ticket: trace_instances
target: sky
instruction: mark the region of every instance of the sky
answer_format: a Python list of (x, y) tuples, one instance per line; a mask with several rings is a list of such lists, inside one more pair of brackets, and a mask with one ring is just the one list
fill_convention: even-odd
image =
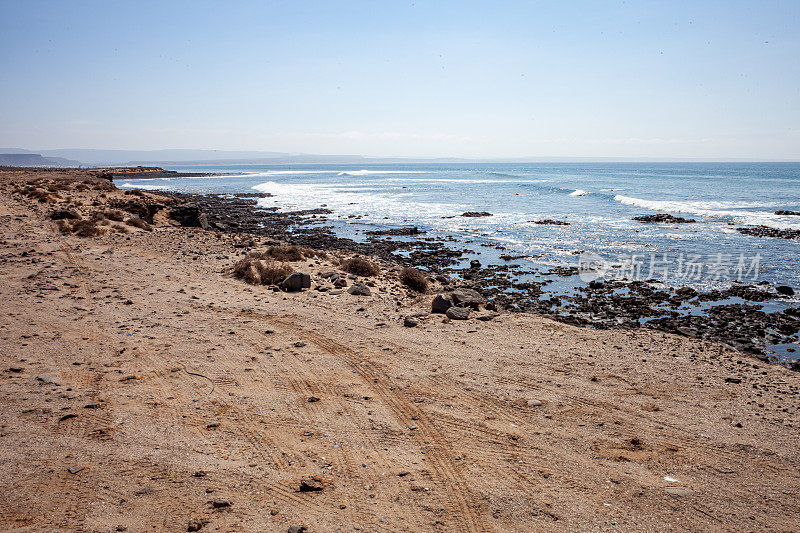
[(274, 1), (80, 1), (0, 0), (0, 146), (17, 148), (188, 149), (253, 150), (390, 157), (457, 157), (480, 158), (556, 157), (745, 158), (767, 160), (800, 160), (800, 1), (505, 2), (437, 1)]

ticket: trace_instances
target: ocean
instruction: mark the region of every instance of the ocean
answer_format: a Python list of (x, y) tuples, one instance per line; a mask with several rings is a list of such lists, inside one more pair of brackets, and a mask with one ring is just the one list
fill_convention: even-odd
[[(120, 187), (228, 194), (263, 192), (274, 195), (260, 200), (261, 206), (292, 210), (326, 207), (334, 212), (323, 223), (343, 236), (363, 241), (368, 230), (416, 226), (429, 237), (447, 239), (459, 248), (470, 244), (462, 262), (478, 259), (484, 264), (502, 263), (501, 255), (510, 256), (530, 270), (560, 266), (577, 266), (588, 258), (602, 259), (606, 278), (653, 279), (703, 290), (726, 287), (736, 280), (747, 282), (763, 281), (800, 288), (800, 240), (745, 235), (736, 230), (745, 226), (763, 226), (784, 230), (800, 230), (800, 216), (776, 215), (776, 210), (800, 211), (800, 163), (532, 163), (524, 164), (431, 164), (224, 166), (167, 168), (171, 170), (213, 173), (205, 177), (124, 181)], [(685, 224), (648, 224), (632, 220), (636, 216), (665, 213), (697, 221)], [(464, 212), (489, 212), (491, 217), (462, 217)], [(565, 222), (570, 225), (536, 224), (545, 219)]]

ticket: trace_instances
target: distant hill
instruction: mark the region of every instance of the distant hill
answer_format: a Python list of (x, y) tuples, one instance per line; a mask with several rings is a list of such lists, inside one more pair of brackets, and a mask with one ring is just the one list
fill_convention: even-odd
[(82, 165), (79, 161), (58, 157), (45, 157), (40, 154), (32, 153), (0, 153), (0, 165), (5, 166), (32, 167), (44, 166), (47, 167), (77, 167)]

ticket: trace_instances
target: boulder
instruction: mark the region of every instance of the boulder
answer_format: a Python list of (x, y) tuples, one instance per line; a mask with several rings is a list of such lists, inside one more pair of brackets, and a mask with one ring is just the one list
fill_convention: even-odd
[(434, 313), (446, 313), (447, 309), (453, 306), (453, 301), (450, 295), (440, 294), (433, 299), (431, 311)]
[(447, 309), (446, 316), (452, 320), (464, 320), (468, 319), (471, 309), (464, 307), (460, 307), (454, 306)]
[(349, 294), (359, 296), (370, 296), (371, 292), (369, 288), (362, 282), (355, 282), (347, 291)]
[(460, 288), (453, 291), (452, 298), (454, 305), (464, 307), (470, 307), (477, 310), (479, 306), (485, 304), (487, 300), (479, 293), (472, 289)]
[(183, 226), (190, 227), (200, 227), (206, 230), (210, 227), (206, 213), (203, 212), (196, 203), (187, 203), (172, 208), (169, 213), (169, 217), (178, 222)]
[(291, 274), (280, 283), (280, 287), (285, 291), (290, 292), (295, 292), (304, 289), (309, 289), (311, 286), (311, 280), (310, 275), (302, 273), (296, 272)]
[(479, 212), (473, 211), (469, 211), (471, 212), (466, 212), (461, 215), (463, 217), (473, 218), (482, 217), (486, 217), (493, 216), (492, 213), (487, 212), (483, 211)]
[(779, 294), (787, 296), (792, 296), (796, 293), (792, 287), (784, 285), (776, 286), (776, 290)]
[(417, 318), (409, 316), (404, 317), (404, 326), (407, 327), (415, 327), (419, 324), (419, 320)]

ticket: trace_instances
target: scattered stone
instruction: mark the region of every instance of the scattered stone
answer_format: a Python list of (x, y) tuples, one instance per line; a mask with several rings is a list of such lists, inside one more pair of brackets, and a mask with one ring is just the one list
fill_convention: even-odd
[(447, 310), (454, 305), (451, 295), (439, 294), (433, 299), (432, 304), (431, 311), (434, 313), (446, 313)]
[(468, 319), (471, 309), (464, 307), (458, 307), (454, 306), (449, 308), (446, 312), (447, 317), (453, 320), (464, 320)]
[(670, 214), (662, 213), (660, 214), (656, 214), (639, 216), (633, 217), (633, 220), (646, 223), (694, 223), (697, 221), (693, 219), (687, 219), (680, 217), (676, 217)]
[(729, 378), (725, 378), (725, 383), (727, 383), (740, 384), (742, 380), (739, 378), (727, 377)]
[(20, 367), (12, 366), (14, 367), (9, 367), (8, 371), (14, 373), (18, 373), (22, 372), (22, 368)]
[(314, 403), (320, 401), (320, 399), (319, 398), (315, 396), (312, 396), (307, 399), (308, 404), (309, 403)]
[(36, 380), (42, 384), (53, 385), (57, 386), (61, 384), (57, 374), (53, 373), (44, 373), (36, 376)]
[(70, 413), (63, 416), (59, 419), (59, 423), (62, 422), (72, 419), (77, 417), (77, 415), (72, 413)]
[(303, 273), (296, 272), (291, 274), (280, 283), (280, 288), (288, 292), (295, 292), (304, 289), (310, 289), (311, 285), (311, 280), (310, 275)]
[(694, 491), (686, 487), (667, 487), (665, 490), (670, 496), (678, 498), (681, 497), (687, 497), (693, 495)]
[(68, 472), (71, 474), (76, 474), (84, 470), (86, 468), (82, 466), (76, 466), (68, 468)]
[(410, 328), (415, 327), (419, 325), (419, 320), (416, 318), (410, 316), (406, 316), (404, 319), (404, 326)]
[(293, 525), (288, 528), (288, 533), (303, 533), (307, 531), (307, 528), (303, 526)]
[(370, 296), (371, 292), (369, 288), (362, 282), (355, 282), (347, 291), (349, 294), (359, 296)]
[(188, 522), (187, 527), (187, 531), (191, 532), (195, 532), (201, 530), (203, 526), (204, 525), (202, 521), (195, 519), (190, 519)]
[(529, 399), (531, 400), (527, 400), (526, 405), (529, 407), (535, 407), (542, 406), (543, 402), (539, 400), (535, 399)]
[(317, 479), (312, 478), (309, 478), (301, 480), (298, 490), (298, 492), (318, 492), (322, 491), (324, 487), (321, 482)]
[(299, 341), (294, 343), (294, 347), (299, 348), (306, 346), (306, 343), (302, 341)]
[(217, 499), (212, 501), (212, 507), (215, 509), (223, 509), (231, 507), (232, 504), (227, 500), (221, 499)]

